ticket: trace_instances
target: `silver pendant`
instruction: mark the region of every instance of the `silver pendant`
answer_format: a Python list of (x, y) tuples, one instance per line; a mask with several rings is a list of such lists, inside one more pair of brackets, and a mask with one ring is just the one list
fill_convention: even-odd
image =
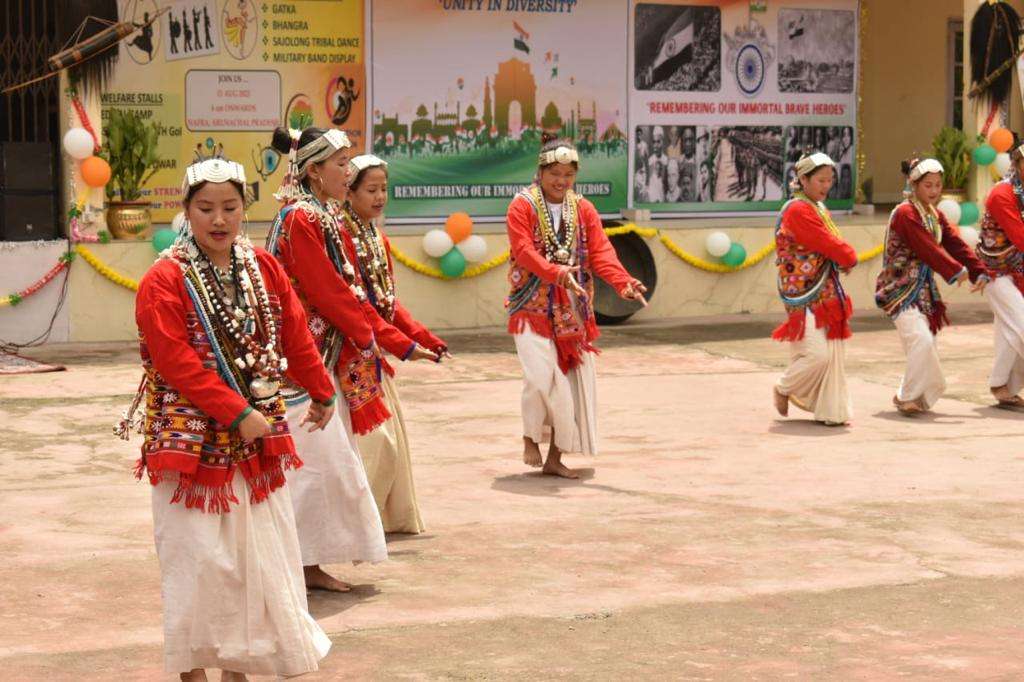
[(570, 255), (569, 251), (564, 248), (559, 248), (555, 253), (555, 258), (557, 262), (562, 263), (567, 263), (569, 259)]
[(279, 389), (279, 383), (275, 381), (271, 381), (261, 378), (255, 378), (249, 383), (250, 390), (253, 396), (258, 399), (266, 399), (272, 397), (278, 393)]

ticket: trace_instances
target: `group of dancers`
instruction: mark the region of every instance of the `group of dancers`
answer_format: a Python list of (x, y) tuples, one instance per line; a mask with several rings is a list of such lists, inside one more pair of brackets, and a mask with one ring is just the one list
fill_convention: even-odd
[[(218, 156), (188, 165), (182, 187), (186, 224), (140, 283), (136, 308), (144, 375), (137, 398), (117, 430), (126, 437), (144, 400), (143, 443), (137, 473), (150, 479), (156, 545), (162, 576), (166, 669), (186, 680), (206, 680), (206, 669), (221, 668), (223, 680), (243, 680), (247, 674), (292, 676), (315, 671), (331, 642), (308, 612), (307, 589), (346, 591), (352, 588), (320, 567), (387, 558), (386, 532), (418, 533), (425, 529), (416, 500), (408, 441), (394, 378), (396, 361), (443, 361), (451, 357), (446, 343), (417, 322), (397, 297), (389, 244), (382, 228), (388, 181), (388, 164), (371, 154), (354, 156), (342, 130), (310, 128), (300, 131), (275, 130), (273, 146), (289, 157), (289, 171), (277, 197), (283, 203), (262, 250), (252, 245), (243, 230), (247, 193), (243, 166)], [(644, 284), (622, 268), (593, 204), (573, 191), (580, 155), (566, 139), (545, 139), (533, 183), (513, 197), (506, 216), (510, 250), (508, 322), (524, 377), (522, 406), (524, 462), (551, 476), (578, 477), (562, 460), (563, 453), (597, 454), (594, 342), (599, 334), (593, 308), (594, 278), (601, 277), (624, 298), (646, 305)], [(892, 317), (908, 356), (907, 370), (893, 403), (907, 415), (930, 409), (945, 388), (933, 337), (948, 320), (933, 276), (985, 291), (995, 314), (996, 354), (991, 390), (1001, 406), (1024, 407), (1018, 393), (1024, 385), (1024, 147), (1017, 146), (1011, 176), (989, 193), (976, 256), (935, 207), (942, 189), (942, 166), (932, 158), (907, 161), (908, 199), (892, 213), (876, 295), (877, 304)], [(797, 161), (797, 178), (776, 226), (779, 290), (789, 318), (772, 335), (791, 344), (792, 362), (774, 389), (775, 407), (785, 416), (791, 403), (829, 425), (848, 424), (852, 414), (842, 361), (852, 307), (839, 276), (857, 264), (856, 252), (841, 236), (823, 202), (835, 181), (835, 164), (827, 154), (815, 151)]]
[[(344, 132), (310, 127), (302, 131), (275, 130), (272, 146), (289, 156), (289, 172), (276, 198), (283, 203), (262, 250), (254, 246), (243, 231), (247, 194), (244, 167), (218, 155), (188, 165), (182, 187), (185, 224), (141, 281), (135, 306), (144, 376), (136, 399), (116, 431), (126, 439), (134, 425), (145, 434), (136, 474), (149, 477), (164, 608), (165, 668), (186, 680), (206, 680), (206, 669), (222, 669), (222, 680), (243, 680), (247, 674), (292, 676), (315, 671), (331, 644), (308, 611), (307, 588), (344, 592), (352, 589), (320, 566), (386, 560), (386, 532), (421, 533), (424, 527), (416, 499), (407, 434), (393, 377), (397, 361), (450, 359), (446, 343), (417, 322), (397, 298), (389, 243), (381, 227), (388, 182), (387, 163), (370, 154), (353, 156)], [(595, 453), (593, 342), (598, 333), (592, 305), (595, 274), (608, 280), (623, 297), (644, 302), (645, 287), (620, 265), (593, 205), (572, 191), (580, 159), (571, 142), (551, 139), (541, 149), (535, 183), (515, 197), (509, 209), (510, 271), (509, 323), (523, 367), (524, 460), (553, 476), (577, 477), (561, 461), (562, 452)], [(545, 439), (551, 441), (545, 458), (539, 450)]]
[[(876, 283), (875, 302), (895, 323), (908, 363), (892, 403), (901, 414), (914, 415), (930, 410), (946, 389), (936, 345), (936, 335), (949, 321), (935, 280), (936, 274), (952, 286), (970, 282), (970, 291), (984, 294), (994, 314), (995, 356), (989, 386), (998, 406), (1009, 409), (1024, 408), (1024, 400), (1018, 394), (1024, 386), (1024, 294), (1024, 146), (1017, 140), (1011, 153), (1012, 169), (987, 195), (978, 244), (973, 250), (937, 208), (942, 192), (944, 170), (939, 160), (915, 157), (901, 163), (907, 182), (904, 201), (892, 211), (883, 246), (883, 264)], [(832, 426), (848, 424), (853, 414), (844, 367), (844, 340), (850, 337), (851, 300), (842, 287), (841, 276), (858, 264), (856, 251), (844, 240), (823, 202), (835, 180), (835, 163), (826, 153), (805, 154), (796, 164), (796, 179), (791, 187), (793, 195), (780, 212), (775, 234), (776, 239), (779, 293), (789, 318), (773, 332), (773, 338), (790, 343), (791, 362), (773, 390), (775, 408), (786, 417), (790, 404), (813, 414), (816, 421)]]

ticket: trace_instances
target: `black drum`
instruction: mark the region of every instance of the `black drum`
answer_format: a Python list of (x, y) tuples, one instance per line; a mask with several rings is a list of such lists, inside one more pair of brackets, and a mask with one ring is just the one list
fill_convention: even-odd
[[(647, 288), (646, 298), (650, 301), (654, 294), (657, 282), (657, 272), (652, 253), (643, 238), (635, 234), (629, 233), (609, 237), (622, 264), (633, 276), (643, 282)], [(598, 323), (604, 325), (614, 325), (625, 321), (643, 307), (637, 302), (621, 299), (613, 288), (596, 276), (594, 309)]]

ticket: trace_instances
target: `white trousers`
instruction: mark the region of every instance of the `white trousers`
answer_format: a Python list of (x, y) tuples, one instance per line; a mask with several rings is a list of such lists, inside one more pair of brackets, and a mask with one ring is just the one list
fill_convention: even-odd
[(944, 393), (946, 386), (938, 355), (936, 337), (931, 332), (927, 316), (915, 307), (909, 307), (898, 315), (894, 320), (907, 360), (906, 370), (897, 393), (898, 399), (902, 401), (918, 400), (924, 409), (930, 409)]
[(852, 406), (846, 382), (844, 363), (845, 348), (843, 340), (828, 340), (826, 334), (826, 328), (817, 328), (813, 313), (809, 309), (806, 313), (806, 328), (804, 338), (790, 343), (791, 362), (777, 385), (778, 392), (789, 397), (791, 403), (804, 410), (812, 413), (817, 421), (835, 424), (847, 423), (852, 417)]
[(348, 407), (339, 392), (336, 404), (337, 410), (325, 429), (309, 432), (309, 425), (299, 425), (309, 406), (309, 401), (287, 406), (286, 416), (296, 450), (303, 463), (302, 467), (288, 471), (287, 476), (292, 498), (303, 566), (357, 562), (380, 562), (388, 558), (382, 524), (361, 459), (347, 432)]
[(523, 371), (524, 381), (522, 399), (523, 434), (538, 445), (545, 441), (546, 428), (553, 431), (554, 444), (561, 452), (597, 455), (596, 408), (596, 377), (593, 353), (583, 353), (582, 364), (565, 374), (559, 368), (555, 341), (539, 335), (526, 327), (522, 333), (512, 335)]
[(1016, 395), (1024, 388), (1024, 297), (1014, 283), (1012, 277), (998, 277), (985, 288), (985, 295), (994, 314), (994, 348), (995, 354), (993, 368), (990, 378), (990, 387), (1006, 386), (1011, 394)]
[(250, 492), (242, 474), (236, 471), (231, 485), (239, 502), (223, 514), (206, 513), (170, 502), (177, 484), (166, 480), (151, 489), (156, 547), (161, 569), (161, 587), (164, 615), (165, 671), (178, 674), (197, 668), (221, 669), (250, 674), (290, 676), (316, 671), (332, 643), (308, 613), (306, 592), (288, 485), (281, 487), (260, 503), (250, 504)]

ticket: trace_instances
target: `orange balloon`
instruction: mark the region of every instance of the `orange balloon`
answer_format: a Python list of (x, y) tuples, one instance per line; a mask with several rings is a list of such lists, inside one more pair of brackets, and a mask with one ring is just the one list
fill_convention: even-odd
[(458, 212), (450, 214), (446, 221), (445, 230), (455, 244), (463, 241), (471, 235), (472, 231), (472, 220), (469, 215), (463, 212)]
[(83, 180), (88, 186), (95, 188), (103, 187), (108, 183), (111, 177), (111, 169), (109, 164), (102, 158), (95, 156), (91, 156), (82, 161), (80, 168), (80, 172)]
[(1009, 151), (1013, 144), (1013, 135), (1011, 131), (1005, 128), (997, 128), (990, 133), (989, 138), (989, 142), (997, 152), (1002, 153)]

